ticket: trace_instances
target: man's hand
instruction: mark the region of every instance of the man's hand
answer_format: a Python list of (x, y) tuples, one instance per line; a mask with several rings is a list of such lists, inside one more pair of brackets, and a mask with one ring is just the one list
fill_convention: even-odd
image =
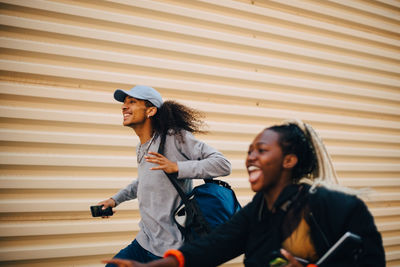
[(159, 165), (159, 166), (151, 168), (149, 169), (152, 170), (162, 170), (166, 172), (167, 173), (175, 173), (179, 171), (178, 166), (176, 162), (169, 161), (167, 158), (160, 154), (155, 152), (147, 152), (153, 156), (145, 156), (146, 161), (149, 162)]
[[(105, 209), (109, 207), (114, 208), (116, 205), (115, 201), (113, 200), (115, 199), (110, 198), (109, 199), (99, 202), (98, 205), (103, 205), (102, 209), (104, 210)], [(109, 218), (109, 216), (102, 216), (102, 218)], [(113, 210), (113, 213), (117, 212)]]

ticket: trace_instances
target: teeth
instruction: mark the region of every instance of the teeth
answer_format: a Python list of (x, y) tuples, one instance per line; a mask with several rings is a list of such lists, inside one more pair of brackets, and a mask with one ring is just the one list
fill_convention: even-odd
[(257, 170), (260, 170), (260, 168), (255, 166), (249, 166), (248, 169), (249, 172)]

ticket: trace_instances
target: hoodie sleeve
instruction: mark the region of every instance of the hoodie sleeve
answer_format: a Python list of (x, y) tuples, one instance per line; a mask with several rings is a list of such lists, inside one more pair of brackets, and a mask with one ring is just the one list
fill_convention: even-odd
[(111, 197), (113, 198), (116, 204), (116, 206), (125, 201), (137, 198), (137, 191), (139, 179), (135, 179), (132, 183), (127, 185), (125, 188), (121, 189), (118, 193)]
[(178, 172), (178, 179), (187, 178), (196, 179), (194, 178), (201, 179), (212, 178), (220, 176), (228, 176), (231, 172), (231, 164), (223, 155), (223, 154), (212, 147), (194, 137), (192, 133), (183, 130), (182, 135), (182, 141), (177, 138), (175, 139), (176, 145), (178, 149), (188, 160), (177, 162), (179, 171)]

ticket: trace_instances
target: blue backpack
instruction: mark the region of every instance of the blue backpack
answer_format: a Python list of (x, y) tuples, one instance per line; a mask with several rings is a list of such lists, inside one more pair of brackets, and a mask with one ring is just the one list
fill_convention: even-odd
[[(201, 185), (194, 187), (190, 193), (186, 194), (178, 183), (177, 181), (176, 174), (171, 174), (165, 173), (179, 194), (182, 200), (179, 206), (174, 212), (174, 219), (186, 242), (208, 234), (216, 227), (228, 221), (235, 213), (241, 209), (241, 206), (237, 199), (235, 194), (230, 185), (224, 181), (211, 179), (204, 179), (205, 183)], [(162, 135), (161, 141), (158, 153), (163, 154), (166, 135)]]

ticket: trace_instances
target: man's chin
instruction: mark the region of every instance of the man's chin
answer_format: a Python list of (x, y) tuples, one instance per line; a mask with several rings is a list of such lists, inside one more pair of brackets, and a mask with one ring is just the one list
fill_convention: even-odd
[(123, 121), (123, 126), (128, 127), (133, 127), (134, 125), (134, 123), (124, 122)]

